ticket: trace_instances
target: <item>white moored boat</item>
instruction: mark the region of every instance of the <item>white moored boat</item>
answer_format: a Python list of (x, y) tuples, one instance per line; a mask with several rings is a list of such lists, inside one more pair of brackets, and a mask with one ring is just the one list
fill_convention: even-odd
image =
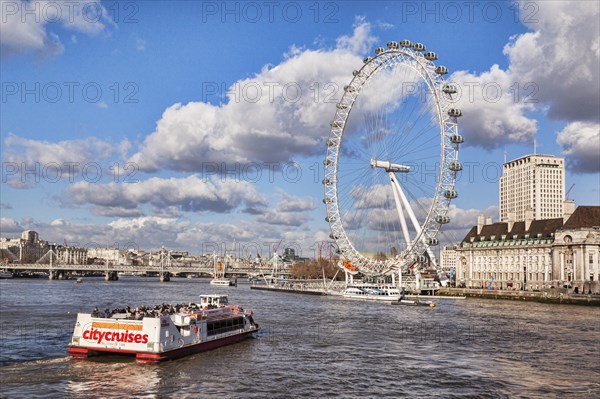
[(216, 279), (212, 279), (209, 284), (211, 285), (218, 286), (235, 286), (235, 284), (232, 280), (224, 278), (214, 278)]
[(400, 292), (398, 288), (390, 285), (380, 285), (363, 283), (361, 284), (354, 284), (348, 285), (342, 295), (343, 297), (353, 299), (358, 299), (382, 301), (398, 301), (400, 298)]
[(160, 305), (152, 309), (142, 307), (135, 311), (128, 308), (102, 314), (96, 310), (92, 314), (79, 313), (68, 352), (70, 356), (80, 358), (111, 353), (135, 355), (137, 361), (146, 362), (158, 362), (177, 358), (241, 341), (259, 332), (259, 327), (252, 318), (252, 312), (228, 303), (226, 295), (201, 295), (199, 303), (191, 303), (185, 306)]

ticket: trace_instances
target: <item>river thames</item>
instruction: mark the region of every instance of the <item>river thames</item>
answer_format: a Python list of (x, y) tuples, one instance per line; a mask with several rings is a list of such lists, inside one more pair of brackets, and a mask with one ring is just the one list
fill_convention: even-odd
[[(162, 284), (156, 278), (126, 277), (114, 282), (105, 282), (100, 278), (85, 278), (84, 282), (15, 279), (0, 281), (0, 396), (10, 398), (106, 398), (129, 397), (145, 398), (252, 397), (382, 397), (491, 398), (538, 397), (585, 398), (600, 397), (600, 308), (592, 307), (474, 299), (458, 300), (439, 300), (436, 308), (393, 306), (388, 304), (346, 300), (339, 298), (251, 290), (248, 284), (225, 288), (209, 286), (207, 279), (176, 279)], [(94, 358), (89, 360), (67, 358), (66, 351), (78, 312), (89, 312), (96, 306), (100, 308), (192, 302), (202, 293), (227, 293), (230, 301), (255, 311), (255, 319), (263, 328), (258, 337), (233, 345), (157, 365), (139, 364), (127, 357)]]

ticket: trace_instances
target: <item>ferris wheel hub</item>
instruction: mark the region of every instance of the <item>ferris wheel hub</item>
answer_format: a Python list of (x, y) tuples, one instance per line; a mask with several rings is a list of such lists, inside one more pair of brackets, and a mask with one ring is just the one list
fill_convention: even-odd
[(372, 159), (370, 163), (371, 167), (374, 168), (381, 168), (385, 169), (385, 171), (389, 173), (390, 172), (409, 173), (410, 171), (410, 167), (406, 165), (394, 164), (389, 161), (384, 161), (374, 160)]

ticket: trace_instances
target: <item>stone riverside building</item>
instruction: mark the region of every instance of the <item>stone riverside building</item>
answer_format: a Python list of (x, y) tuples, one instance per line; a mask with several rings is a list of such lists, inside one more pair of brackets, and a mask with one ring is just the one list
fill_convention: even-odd
[(21, 238), (0, 238), (0, 263), (5, 264), (10, 262), (31, 263), (49, 263), (50, 259), (49, 251), (53, 252), (53, 261), (65, 264), (87, 264), (87, 249), (71, 246), (51, 244), (48, 241), (40, 240), (37, 232), (32, 230), (22, 231)]
[(553, 287), (561, 287), (572, 288), (575, 293), (600, 293), (600, 267), (599, 263), (600, 245), (600, 206), (579, 206), (573, 211), (574, 205), (573, 201), (564, 201), (565, 217), (540, 220), (534, 220), (532, 208), (526, 209), (524, 221), (511, 221), (485, 224), (483, 216), (479, 216), (477, 226), (472, 227), (461, 243), (456, 248), (456, 286), (486, 288), (490, 286), (496, 289), (538, 290)]
[(0, 238), (0, 248), (2, 261), (7, 262), (18, 261), (24, 263), (34, 263), (46, 254), (51, 249), (48, 241), (40, 240), (37, 232), (30, 230), (22, 231), (21, 238)]

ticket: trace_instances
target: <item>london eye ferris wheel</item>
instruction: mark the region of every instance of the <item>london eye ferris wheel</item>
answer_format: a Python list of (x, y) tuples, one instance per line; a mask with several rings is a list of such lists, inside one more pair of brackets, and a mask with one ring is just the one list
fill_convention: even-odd
[(457, 91), (457, 87), (446, 82), (444, 77), (448, 72), (446, 67), (435, 64), (438, 54), (426, 50), (423, 44), (404, 40), (387, 42), (387, 48), (380, 47), (375, 50), (375, 56), (365, 58), (363, 67), (355, 71), (336, 108), (327, 143), (327, 153), (324, 162), (324, 201), (332, 238), (336, 242), (340, 256), (340, 264), (347, 272), (383, 276), (412, 269), (416, 276), (427, 267), (437, 267), (433, 249), (439, 242), (437, 236), (442, 225), (449, 223), (448, 213), (450, 201), (458, 196), (455, 186), (456, 176), (463, 168), (458, 159), (458, 149), (464, 138), (458, 133), (457, 119), (461, 116), (461, 110), (453, 106), (453, 96)]

